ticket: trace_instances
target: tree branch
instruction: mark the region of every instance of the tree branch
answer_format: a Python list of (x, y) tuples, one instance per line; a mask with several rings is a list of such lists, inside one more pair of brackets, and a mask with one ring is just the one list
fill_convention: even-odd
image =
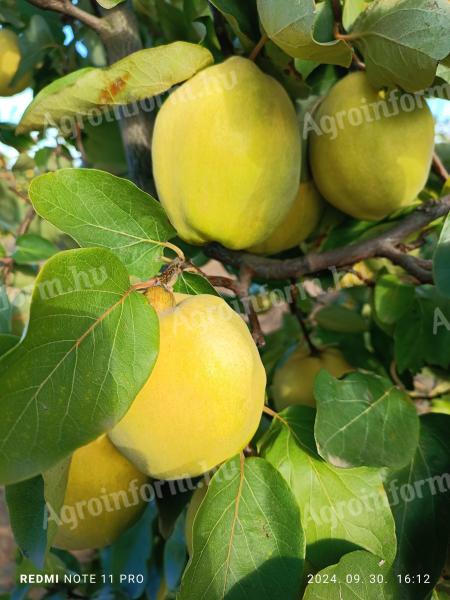
[(99, 18), (81, 9), (69, 0), (28, 0), (29, 3), (44, 10), (51, 10), (71, 17), (83, 23), (101, 35), (107, 30), (108, 26), (104, 19)]
[(258, 256), (247, 252), (229, 250), (215, 243), (204, 247), (205, 254), (222, 262), (240, 269), (244, 266), (251, 270), (253, 275), (260, 278), (280, 280), (300, 277), (328, 270), (332, 267), (338, 268), (348, 266), (367, 259), (376, 257), (387, 258), (403, 268), (423, 283), (432, 283), (432, 272), (425, 268), (424, 262), (402, 252), (398, 248), (407, 237), (421, 229), (437, 219), (447, 215), (450, 211), (450, 194), (439, 200), (427, 203), (416, 210), (378, 237), (347, 246), (341, 247), (321, 253), (312, 253), (308, 255), (296, 258), (282, 260)]
[(450, 175), (446, 168), (444, 164), (437, 153), (438, 152), (434, 152), (433, 157), (433, 167), (434, 171), (438, 174), (443, 181), (445, 183), (446, 183), (450, 176)]

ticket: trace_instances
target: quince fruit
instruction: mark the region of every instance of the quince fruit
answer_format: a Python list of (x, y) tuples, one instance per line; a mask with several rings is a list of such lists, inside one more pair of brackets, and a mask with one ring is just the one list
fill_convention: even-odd
[(323, 201), (316, 187), (312, 181), (301, 182), (294, 204), (284, 219), (266, 240), (259, 244), (252, 247), (248, 250), (256, 254), (276, 254), (297, 246), (306, 239), (307, 239), (317, 226), (319, 222), (323, 206)]
[(19, 45), (18, 36), (11, 30), (4, 28), (0, 30), (0, 96), (11, 96), (20, 92), (28, 86), (30, 82), (30, 78), (27, 74), (19, 80), (13, 87), (10, 84), (18, 69), (21, 58), (21, 54)]
[(169, 480), (198, 476), (238, 453), (247, 445), (258, 427), (264, 403), (266, 376), (257, 348), (245, 323), (221, 298), (209, 294), (177, 298), (178, 304), (159, 313), (160, 333), (159, 355), (152, 373), (125, 416), (109, 434), (114, 444), (140, 470), (156, 478)]
[(368, 220), (380, 220), (402, 207), (412, 204), (426, 183), (432, 160), (434, 145), (434, 119), (423, 97), (404, 94), (379, 92), (371, 86), (365, 73), (357, 72), (346, 76), (333, 87), (313, 117), (310, 148), (310, 161), (315, 182), (325, 199), (340, 210), (357, 219)]
[(285, 217), (294, 202), (300, 178), (301, 148), (299, 128), (294, 108), (285, 90), (276, 80), (265, 74), (250, 60), (239, 57), (232, 57), (221, 64), (210, 67), (199, 73), (175, 91), (163, 105), (157, 116), (153, 139), (153, 169), (159, 198), (180, 237), (189, 243), (201, 245), (211, 241), (219, 242), (231, 249), (248, 248), (265, 240)]
[(312, 355), (307, 349), (300, 347), (295, 350), (281, 367), (275, 372), (273, 384), (273, 397), (276, 410), (280, 411), (289, 406), (296, 405), (305, 405), (315, 407), (314, 390), (314, 380), (321, 369), (325, 369), (335, 377), (339, 377), (353, 370), (339, 350), (332, 348), (326, 348), (319, 351), (318, 355)]
[(149, 481), (147, 476), (138, 471), (128, 460), (117, 451), (105, 434), (92, 442), (77, 449), (72, 455), (63, 505), (59, 515), (60, 523), (53, 543), (55, 547), (70, 550), (78, 550), (92, 548), (102, 548), (112, 543), (127, 529), (133, 524), (144, 510), (145, 504), (140, 488)]

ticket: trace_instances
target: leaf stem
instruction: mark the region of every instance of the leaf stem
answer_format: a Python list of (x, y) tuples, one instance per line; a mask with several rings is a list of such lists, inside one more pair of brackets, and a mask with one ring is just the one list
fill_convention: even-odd
[(265, 33), (260, 39), (256, 46), (253, 49), (249, 56), (249, 60), (254, 61), (255, 61), (261, 51), (269, 40), (269, 38)]

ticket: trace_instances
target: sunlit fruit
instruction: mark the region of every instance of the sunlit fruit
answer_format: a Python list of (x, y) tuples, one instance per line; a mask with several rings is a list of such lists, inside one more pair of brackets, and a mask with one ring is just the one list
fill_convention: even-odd
[(300, 184), (298, 192), (294, 203), (290, 210), (282, 222), (265, 241), (249, 249), (252, 253), (269, 255), (279, 253), (299, 245), (302, 242), (312, 233), (317, 226), (319, 221), (323, 206), (323, 201), (316, 187), (312, 181), (308, 181)]
[(289, 406), (296, 405), (302, 405), (315, 406), (314, 392), (314, 382), (317, 375), (322, 368), (335, 377), (340, 377), (353, 369), (343, 356), (340, 351), (334, 348), (326, 348), (313, 355), (306, 348), (300, 347), (293, 352), (282, 366), (275, 372), (273, 384), (273, 398), (276, 409), (280, 411)]
[(315, 182), (326, 200), (342, 211), (358, 219), (379, 220), (402, 207), (411, 204), (425, 185), (430, 169), (434, 146), (434, 119), (423, 97), (403, 94), (398, 91), (390, 93), (374, 90), (364, 72), (355, 72), (343, 78), (332, 89), (313, 116), (314, 122), (311, 126), (310, 160)]
[(188, 296), (176, 305), (159, 313), (160, 331), (160, 350), (153, 372), (122, 421), (109, 433), (113, 443), (142, 471), (159, 479), (177, 479), (199, 475), (240, 452), (248, 443), (258, 427), (264, 402), (266, 376), (257, 348), (245, 323), (221, 298), (211, 295)]
[(162, 107), (156, 119), (153, 141), (153, 169), (159, 197), (172, 223), (182, 238), (188, 242), (200, 245), (214, 240), (232, 249), (248, 248), (265, 240), (285, 217), (294, 202), (300, 178), (301, 149), (299, 129), (294, 108), (286, 92), (276, 80), (265, 74), (250, 60), (239, 57), (232, 57), (223, 63), (206, 69), (196, 75), (172, 94)]
[(114, 542), (141, 514), (145, 506), (145, 496), (141, 492), (141, 488), (147, 481), (147, 476), (138, 471), (125, 457), (120, 454), (107, 437), (103, 435), (89, 444), (79, 448), (73, 454), (69, 468), (68, 479), (63, 505), (59, 515), (58, 528), (54, 543), (55, 547), (70, 550), (77, 550), (91, 548), (102, 548)]

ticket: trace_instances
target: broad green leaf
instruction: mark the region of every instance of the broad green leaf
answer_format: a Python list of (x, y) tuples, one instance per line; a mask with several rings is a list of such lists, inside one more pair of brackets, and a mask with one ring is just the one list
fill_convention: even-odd
[(352, 59), (352, 49), (343, 41), (318, 41), (315, 35), (321, 18), (328, 18), (326, 11), (330, 10), (328, 3), (323, 2), (317, 6), (314, 0), (258, 0), (258, 9), (261, 21), (268, 36), (289, 55), (296, 58), (330, 64), (336, 64), (349, 67)]
[(304, 556), (304, 539), (300, 518), (300, 512), (291, 492), (281, 476), (268, 462), (260, 458), (252, 458), (245, 460), (235, 457), (220, 467), (211, 480), (206, 494), (195, 517), (193, 527), (193, 554), (183, 577), (178, 600), (205, 600), (253, 598), (260, 600), (297, 599), (299, 595)]
[(372, 554), (362, 551), (346, 554), (337, 565), (330, 566), (311, 577), (312, 581), (306, 589), (304, 600), (398, 600), (398, 588), (390, 566)]
[(164, 548), (164, 578), (169, 592), (176, 593), (179, 588), (181, 580), (187, 561), (187, 553), (186, 542), (184, 533), (185, 529), (185, 512), (182, 512), (177, 519), (172, 533), (166, 542)]
[(47, 551), (46, 514), (44, 492), (44, 481), (40, 474), (31, 479), (10, 485), (6, 487), (6, 497), (11, 527), (14, 534), (15, 540), (23, 555), (39, 568), (43, 568)]
[(143, 278), (149, 278), (160, 270), (164, 248), (163, 243), (175, 234), (159, 202), (130, 182), (105, 172), (92, 169), (62, 169), (55, 172), (42, 175), (33, 180), (29, 189), (30, 198), (38, 214), (75, 239), (80, 246), (89, 247), (104, 247), (113, 251), (127, 267), (130, 274)]
[(211, 0), (211, 3), (223, 14), (235, 33), (236, 33), (243, 46), (247, 50), (252, 47), (257, 40), (259, 33), (257, 27), (257, 13), (255, 4), (255, 0), (247, 0), (245, 3), (240, 0)]
[(448, 592), (444, 590), (437, 590), (437, 589), (433, 591), (433, 596), (432, 594), (431, 600), (449, 600), (450, 598), (450, 591)]
[(359, 547), (375, 554), (390, 563), (394, 560), (396, 549), (394, 523), (383, 488), (379, 470), (362, 467), (347, 469), (337, 468), (327, 463), (318, 455), (314, 439), (314, 427), (315, 411), (307, 407), (292, 407), (281, 413), (281, 419), (275, 419), (270, 429), (260, 442), (261, 455), (277, 468), (289, 484), (300, 507), (307, 545), (307, 559), (317, 568), (322, 568), (336, 563), (346, 553)]
[(143, 296), (132, 290), (125, 267), (108, 249), (78, 249), (59, 253), (48, 261), (37, 278), (31, 305), (30, 320), (25, 338), (19, 345), (0, 359), (0, 481), (7, 484), (25, 480), (50, 468), (80, 446), (89, 442), (110, 429), (122, 418), (151, 372), (158, 349), (158, 319)]
[(427, 364), (447, 369), (450, 365), (450, 299), (441, 296), (436, 288), (430, 285), (416, 287), (414, 300), (407, 313), (398, 322), (395, 329), (395, 356), (398, 369), (400, 373), (408, 369), (415, 372)]
[(16, 240), (16, 245), (12, 257), (17, 264), (34, 264), (46, 260), (58, 252), (58, 248), (51, 242), (38, 235), (32, 234), (26, 234), (19, 236)]
[(327, 330), (342, 333), (359, 333), (367, 331), (368, 325), (366, 320), (358, 313), (343, 306), (336, 304), (331, 304), (319, 310), (315, 315), (315, 319), (319, 326)]
[(20, 338), (16, 335), (5, 333), (0, 333), (0, 357), (7, 352), (12, 348), (19, 342)]
[[(418, 449), (415, 456), (407, 466), (400, 470), (390, 472), (385, 484), (386, 489), (395, 519), (398, 543), (398, 552), (395, 564), (396, 574), (422, 575), (422, 581), (416, 581), (415, 585), (404, 583), (400, 597), (404, 600), (423, 600), (431, 591), (440, 576), (445, 560), (450, 528), (450, 442), (448, 433), (450, 429), (450, 416), (438, 414), (421, 416), (421, 435)], [(428, 581), (424, 580), (426, 574), (430, 575)]]
[(395, 324), (402, 316), (408, 312), (410, 306), (414, 299), (414, 286), (410, 284), (402, 282), (394, 275), (387, 274), (379, 278), (376, 284), (374, 296), (374, 306), (377, 319), (384, 325), (391, 326)]
[(33, 568), (43, 569), (50, 558), (48, 553), (57, 530), (57, 521), (52, 518), (52, 512), (48, 510), (48, 505), (57, 515), (63, 503), (67, 481), (68, 467), (71, 460), (64, 460), (48, 471), (43, 475), (38, 475), (32, 478), (6, 487), (6, 497), (12, 530), (16, 541), (23, 555)]
[(448, 215), (445, 221), (433, 259), (433, 269), (434, 279), (437, 288), (442, 295), (450, 298), (450, 227), (450, 215)]
[(323, 369), (315, 379), (314, 395), (317, 403), (317, 416), (315, 424), (315, 437), (320, 455), (332, 465), (354, 467), (359, 466), (400, 468), (409, 462), (415, 453), (419, 438), (419, 420), (416, 409), (406, 393), (402, 392), (387, 379), (368, 373), (351, 373), (342, 380), (336, 379)]
[[(112, 576), (114, 590), (122, 590), (128, 598), (134, 599), (142, 597), (147, 584), (147, 563), (151, 555), (153, 548), (152, 526), (156, 516), (156, 507), (154, 503), (150, 503), (141, 517), (133, 526), (120, 536), (116, 542), (102, 553), (102, 568), (107, 577)], [(145, 575), (142, 582), (136, 578), (136, 573)]]
[(201, 275), (184, 271), (178, 278), (173, 289), (175, 292), (193, 295), (203, 294), (218, 295), (218, 293), (208, 280)]
[(164, 92), (174, 85), (188, 79), (200, 70), (212, 63), (212, 56), (206, 48), (185, 42), (175, 43), (142, 50), (129, 55), (109, 67), (84, 69), (80, 72), (74, 72), (62, 79), (52, 83), (38, 94), (25, 112), (17, 129), (18, 133), (59, 124), (73, 132), (81, 117), (90, 115), (97, 122), (102, 119), (102, 108), (130, 104)]
[(346, 31), (350, 30), (352, 26), (361, 13), (365, 10), (369, 3), (364, 0), (344, 0), (344, 5), (343, 9), (342, 22)]
[(419, 91), (432, 85), (435, 76), (438, 62), (450, 54), (449, 24), (450, 20), (450, 4), (446, 0), (374, 0), (355, 22), (349, 38), (354, 42), (363, 55), (369, 77), (374, 86), (378, 88), (385, 86), (400, 87), (409, 92)]

